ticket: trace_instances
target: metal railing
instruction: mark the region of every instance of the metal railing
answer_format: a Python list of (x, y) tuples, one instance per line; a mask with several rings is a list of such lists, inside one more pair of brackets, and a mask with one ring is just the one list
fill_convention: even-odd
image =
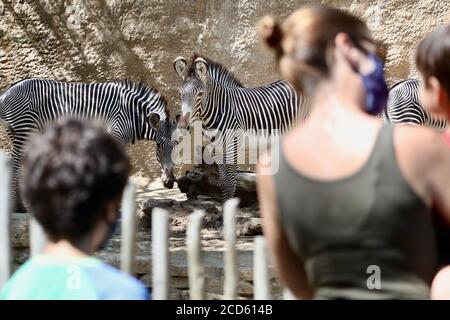
[[(151, 261), (155, 262), (152, 268), (152, 298), (156, 300), (169, 300), (170, 286), (169, 216), (167, 211), (156, 207), (152, 212), (152, 240)], [(10, 159), (0, 151), (0, 289), (11, 275), (12, 265), (12, 249), (10, 236), (11, 224), (11, 200), (10, 196), (11, 172), (11, 166)], [(204, 210), (196, 210), (190, 215), (187, 227), (186, 237), (188, 264), (189, 292), (190, 298), (194, 300), (205, 299), (205, 273), (201, 245), (201, 228)], [(238, 298), (238, 273), (236, 243), (236, 212), (238, 208), (239, 200), (235, 198), (228, 201), (224, 204), (224, 238), (225, 242), (224, 263), (224, 299), (232, 300)], [(120, 268), (125, 272), (134, 274), (136, 258), (136, 234), (137, 230), (136, 217), (136, 186), (129, 181), (123, 194), (122, 205), (121, 251)], [(253, 275), (254, 291), (254, 299), (263, 300), (271, 299), (270, 275), (268, 257), (265, 238), (257, 235), (254, 239), (254, 271)], [(36, 255), (46, 246), (47, 237), (37, 221), (30, 219), (30, 255)], [(293, 299), (292, 295), (285, 289), (282, 294), (285, 299)]]

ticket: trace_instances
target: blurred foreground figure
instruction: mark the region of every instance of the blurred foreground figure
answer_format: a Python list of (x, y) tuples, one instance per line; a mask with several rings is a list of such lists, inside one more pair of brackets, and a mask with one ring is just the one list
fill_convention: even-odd
[[(450, 120), (450, 25), (445, 25), (438, 28), (423, 39), (416, 50), (416, 64), (421, 74), (420, 98), (422, 103), (427, 110), (434, 115), (439, 116), (443, 116)], [(450, 299), (450, 267), (446, 267), (438, 273), (433, 282), (431, 293), (432, 299)], [(450, 265), (450, 231), (449, 224), (445, 222), (445, 217), (438, 216), (438, 227), (437, 234), (440, 245), (439, 249), (445, 263)], [(443, 133), (443, 140), (448, 144), (450, 153), (450, 128)]]
[(3, 289), (0, 295), (1, 299), (144, 299), (148, 298), (146, 289), (140, 282), (91, 256), (101, 245), (105, 243), (113, 232), (118, 220), (122, 193), (127, 182), (130, 167), (128, 158), (122, 147), (101, 127), (96, 124), (67, 119), (49, 127), (31, 139), (24, 154), (21, 182), (21, 192), (27, 208), (43, 227), (49, 239), (49, 244), (40, 255), (31, 258), (16, 272)]
[[(258, 187), (265, 232), (278, 271), (285, 285), (299, 298), (334, 299), (426, 299), (430, 297), (430, 285), (437, 268), (436, 245), (431, 213), (433, 205), (450, 221), (450, 153), (439, 133), (427, 128), (408, 126), (396, 127), (384, 123), (376, 116), (385, 107), (388, 93), (383, 71), (383, 52), (371, 35), (365, 23), (356, 17), (340, 10), (319, 6), (304, 8), (295, 12), (280, 26), (270, 17), (264, 18), (260, 25), (260, 33), (268, 45), (275, 49), (282, 75), (292, 82), (301, 93), (311, 98), (312, 110), (309, 118), (283, 138), (278, 152), (262, 160), (258, 166)], [(279, 171), (272, 176), (264, 163), (279, 161)]]

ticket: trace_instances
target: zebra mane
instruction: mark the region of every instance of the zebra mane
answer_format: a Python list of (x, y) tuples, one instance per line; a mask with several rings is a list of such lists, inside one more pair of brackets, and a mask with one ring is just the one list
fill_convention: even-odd
[(191, 75), (195, 74), (195, 61), (197, 58), (201, 58), (205, 60), (208, 64), (208, 74), (218, 83), (225, 86), (232, 87), (243, 87), (242, 83), (234, 76), (234, 74), (221, 64), (212, 60), (205, 56), (195, 53), (192, 57), (188, 74)]
[(161, 95), (157, 89), (153, 87), (142, 81), (137, 82), (130, 79), (126, 79), (122, 80), (117, 80), (112, 82), (125, 88), (133, 92), (139, 97), (146, 95), (152, 96), (156, 96), (160, 99), (164, 106), (164, 111), (168, 119), (169, 117), (169, 111), (168, 107), (167, 100), (163, 95)]

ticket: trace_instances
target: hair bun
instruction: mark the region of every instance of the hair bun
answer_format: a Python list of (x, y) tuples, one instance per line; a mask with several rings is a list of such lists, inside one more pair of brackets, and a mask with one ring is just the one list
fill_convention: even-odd
[(258, 25), (258, 33), (260, 38), (270, 47), (274, 48), (279, 49), (281, 45), (282, 35), (282, 31), (280, 25), (276, 22), (274, 18), (270, 16), (264, 16), (260, 21)]

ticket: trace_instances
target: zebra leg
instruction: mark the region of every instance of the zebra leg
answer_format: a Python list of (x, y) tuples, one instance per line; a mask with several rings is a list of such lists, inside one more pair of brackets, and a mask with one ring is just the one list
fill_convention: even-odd
[(221, 184), (223, 197), (223, 203), (235, 196), (236, 187), (237, 181), (237, 168), (238, 170), (237, 164), (224, 164), (218, 164), (219, 172), (219, 176), (221, 180)]
[(19, 145), (14, 143), (12, 151), (12, 179), (11, 192), (12, 202), (13, 206), (12, 207), (14, 211), (19, 212), (27, 212), (21, 200), (19, 183), (20, 179), (20, 172), (21, 164), (22, 150), (23, 148)]
[(237, 154), (242, 137), (237, 130), (234, 130), (234, 134), (228, 135), (224, 135), (221, 140), (222, 145), (223, 155), (223, 163), (218, 165), (219, 169), (219, 175), (221, 180), (223, 197), (223, 203), (235, 196), (237, 181), (237, 173), (238, 169), (237, 160)]
[(21, 197), (20, 188), (21, 166), (24, 146), (25, 146), (29, 137), (31, 133), (35, 133), (37, 131), (37, 127), (31, 122), (24, 121), (24, 125), (14, 128), (13, 146), (12, 153), (12, 191), (13, 207), (16, 211), (21, 212), (25, 212), (27, 211), (24, 205)]
[(20, 211), (21, 209), (19, 204), (20, 200), (18, 200), (19, 195), (18, 188), (18, 183), (19, 179), (17, 178), (20, 167), (20, 157), (21, 153), (19, 145), (15, 139), (15, 132), (13, 128), (6, 122), (1, 124), (5, 127), (9, 139), (10, 139), (12, 145), (11, 156), (11, 176), (10, 189), (11, 205), (11, 209), (13, 212)]

